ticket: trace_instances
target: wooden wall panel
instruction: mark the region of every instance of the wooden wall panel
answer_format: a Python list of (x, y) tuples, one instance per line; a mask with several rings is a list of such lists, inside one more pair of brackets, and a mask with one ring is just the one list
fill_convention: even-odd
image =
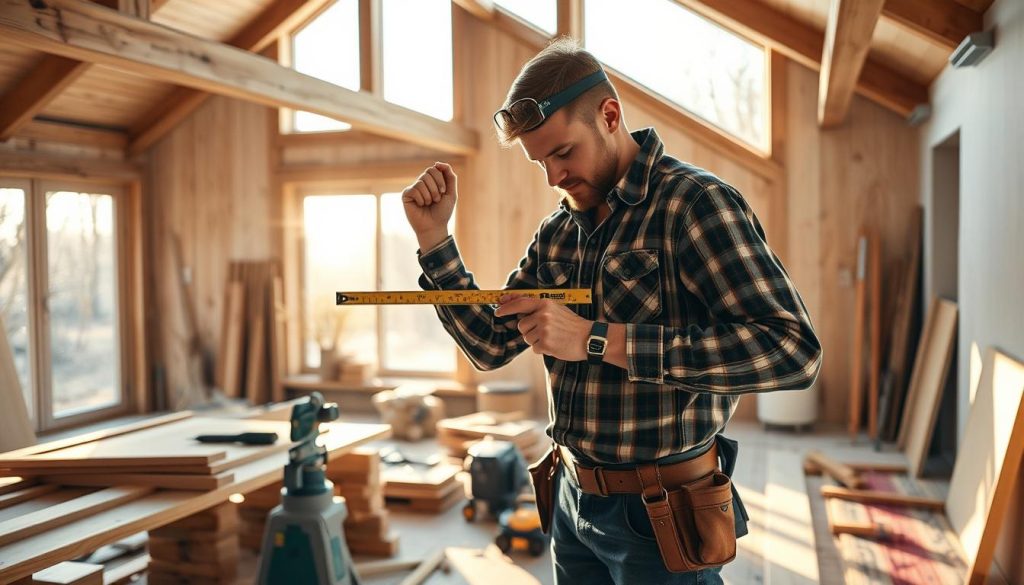
[(146, 218), (149, 241), (148, 264), (155, 301), (150, 310), (156, 321), (155, 362), (165, 367), (169, 396), (189, 396), (186, 373), (187, 333), (172, 249), (174, 234), (181, 238), (184, 265), (191, 274), (191, 288), (204, 352), (213, 355), (219, 346), (225, 283), (230, 259), (255, 260), (278, 254), (272, 230), (273, 212), (269, 173), (270, 121), (266, 108), (216, 96), (150, 150)]
[[(852, 342), (857, 230), (863, 223), (879, 232), (883, 249), (884, 281), (889, 282), (892, 262), (908, 255), (905, 230), (918, 197), (919, 173), (915, 163), (919, 134), (899, 117), (862, 98), (854, 99), (845, 125), (825, 132), (816, 127), (818, 74), (791, 62), (788, 68), (787, 170), (790, 250), (787, 264), (811, 315), (824, 350), (823, 369), (819, 378), (822, 399), (820, 420), (839, 422), (844, 419), (848, 401), (849, 355)], [(892, 300), (883, 298), (884, 310)]]
[(172, 85), (153, 81), (140, 76), (102, 66), (93, 66), (41, 112), (40, 116), (69, 120), (110, 127), (122, 127), (144, 115), (151, 106), (172, 90)]

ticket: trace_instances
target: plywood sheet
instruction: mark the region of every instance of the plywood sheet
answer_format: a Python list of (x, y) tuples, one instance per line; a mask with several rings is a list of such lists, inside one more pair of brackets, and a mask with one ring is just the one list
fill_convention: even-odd
[(932, 437), (936, 419), (951, 360), (956, 337), (957, 304), (943, 299), (934, 299), (930, 307), (915, 361), (907, 402), (904, 412), (902, 427), (906, 429), (906, 450), (911, 476), (920, 476)]
[(972, 583), (982, 583), (978, 578), (988, 572), (1002, 523), (1020, 469), (1024, 446), (1024, 364), (990, 347), (986, 353), (980, 382), (967, 422), (955, 465), (946, 502), (947, 515), (954, 530), (959, 536), (971, 568)]

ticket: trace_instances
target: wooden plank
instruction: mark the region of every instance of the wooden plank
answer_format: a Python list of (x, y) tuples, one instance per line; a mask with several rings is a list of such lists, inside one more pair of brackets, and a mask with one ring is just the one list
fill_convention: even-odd
[(821, 490), (821, 495), (826, 498), (835, 498), (867, 504), (878, 504), (920, 508), (941, 511), (946, 506), (944, 501), (931, 498), (871, 490), (860, 490), (828, 485), (822, 485)]
[[(328, 3), (323, 0), (278, 0), (267, 7), (226, 44), (255, 53), (262, 51), (284, 31), (288, 31), (309, 18)], [(168, 97), (141, 117), (133, 126), (131, 132), (132, 137), (128, 149), (128, 154), (136, 154), (144, 151), (159, 140), (206, 101), (210, 94), (191, 89), (178, 87)]]
[(105, 489), (47, 508), (9, 520), (0, 523), (0, 546), (8, 544), (49, 530), (57, 526), (61, 526), (142, 497), (152, 492), (153, 487), (137, 486), (119, 486)]
[(268, 382), (265, 375), (266, 363), (266, 322), (265, 318), (266, 286), (262, 281), (258, 267), (253, 267), (256, 274), (252, 275), (248, 289), (248, 295), (250, 299), (249, 310), (249, 330), (247, 342), (246, 367), (245, 383), (246, 387), (246, 396), (251, 404), (262, 404), (266, 402), (264, 394)]
[[(344, 120), (355, 127), (386, 136), (457, 154), (471, 154), (477, 150), (479, 138), (475, 131), (397, 106), (375, 97), (348, 90), (284, 67), (259, 56), (219, 43), (195, 37), (153, 23), (132, 18), (82, 0), (53, 0), (37, 5), (17, 0), (1, 0), (0, 5), (0, 40), (84, 61), (104, 64), (158, 80), (270, 106), (294, 108)], [(119, 39), (119, 43), (109, 43), (110, 37)]]
[(869, 320), (870, 350), (868, 382), (868, 434), (871, 439), (878, 439), (878, 416), (881, 368), (882, 338), (881, 326), (882, 322), (882, 259), (881, 240), (876, 229), (869, 230), (869, 267), (868, 271), (870, 316)]
[(227, 397), (236, 398), (241, 396), (241, 381), (242, 351), (245, 305), (245, 289), (243, 283), (236, 281), (232, 281), (226, 286), (225, 326), (222, 332), (221, 359), (222, 365), (220, 379), (221, 389)]
[(863, 487), (865, 483), (854, 468), (848, 465), (841, 463), (830, 458), (820, 451), (813, 450), (808, 452), (805, 457), (805, 461), (814, 466), (827, 473), (834, 479), (849, 488), (859, 488)]
[(969, 566), (967, 584), (982, 585), (988, 575), (1013, 492), (1019, 477), (1024, 449), (1024, 364), (992, 347), (986, 349), (981, 376), (958, 452), (946, 501), (947, 516), (965, 551)]
[(284, 290), (283, 279), (276, 274), (272, 280), (270, 289), (271, 293), (269, 303), (271, 329), (269, 338), (270, 344), (270, 368), (271, 402), (282, 402), (285, 398), (283, 379), (287, 369), (287, 362), (285, 353), (287, 342), (286, 335), (287, 311), (284, 299)]
[(46, 569), (33, 575), (31, 581), (31, 585), (104, 585), (104, 566), (99, 564), (67, 561)]
[(561, 36), (567, 35), (577, 39), (582, 40), (584, 31), (583, 12), (583, 0), (557, 0), (557, 14), (556, 35)]
[(885, 426), (882, 438), (889, 440), (896, 438), (900, 418), (907, 391), (907, 357), (909, 353), (911, 330), (918, 299), (918, 287), (922, 248), (923, 208), (918, 205), (912, 214), (908, 236), (910, 240), (910, 257), (906, 265), (906, 271), (902, 277), (901, 291), (895, 311), (893, 332), (887, 366), (891, 390), (883, 422)]
[(950, 50), (955, 49), (967, 35), (984, 29), (983, 14), (975, 11), (953, 0), (886, 0), (882, 12), (882, 16), (898, 24), (904, 28), (940, 46)]
[(45, 483), (72, 486), (97, 486), (130, 485), (146, 486), (167, 489), (195, 490), (202, 491), (217, 489), (234, 481), (234, 476), (230, 471), (215, 475), (199, 475), (171, 473), (84, 473), (70, 474), (62, 472), (50, 475), (46, 475), (41, 478)]
[[(0, 582), (9, 582), (26, 576), (56, 563), (86, 554), (102, 546), (143, 531), (161, 526), (224, 502), (232, 493), (245, 493), (279, 481), (282, 467), (288, 462), (287, 452), (280, 452), (248, 462), (235, 469), (236, 482), (209, 492), (189, 492), (177, 490), (162, 490), (140, 499), (57, 528), (46, 533), (0, 547)], [(329, 431), (321, 440), (330, 452), (340, 454), (359, 444), (386, 437), (390, 431), (388, 425), (347, 423), (330, 423), (323, 426)], [(39, 486), (53, 489), (57, 486)]]
[(41, 61), (33, 66), (25, 76), (0, 98), (0, 141), (5, 141), (15, 134), (21, 126), (32, 120), (35, 115), (44, 109), (67, 87), (79, 78), (91, 65), (78, 60), (55, 55), (45, 55)]
[(0, 176), (66, 180), (107, 184), (140, 180), (143, 174), (138, 166), (124, 161), (100, 159), (89, 159), (81, 157), (49, 156), (38, 153), (29, 153), (6, 151), (0, 151)]
[(77, 435), (64, 439), (42, 443), (7, 453), (2, 453), (3, 457), (23, 457), (31, 455), (36, 455), (117, 436), (183, 420), (190, 418), (194, 414), (190, 411), (183, 411), (147, 418), (139, 421), (110, 428)]
[[(760, 0), (675, 0), (681, 4), (700, 14), (761, 42), (809, 68), (816, 71), (820, 69), (824, 46), (824, 39), (822, 33)], [(929, 101), (928, 88), (914, 82), (904, 75), (870, 58), (864, 64), (856, 89), (858, 93), (903, 116), (908, 116), (916, 106)]]
[(860, 428), (863, 402), (862, 386), (863, 364), (863, 351), (865, 327), (866, 299), (866, 269), (868, 241), (865, 229), (863, 227), (858, 234), (857, 249), (855, 307), (853, 326), (853, 337), (850, 384), (849, 391), (849, 414), (847, 430), (851, 438), (856, 438)]
[(494, 18), (495, 10), (493, 0), (453, 0), (453, 4), (457, 5), (476, 17), (482, 20), (490, 20)]
[(38, 485), (20, 490), (0, 495), (0, 509), (8, 507), (57, 490), (57, 486), (51, 485)]
[(827, 25), (820, 70), (819, 87), (818, 119), (820, 127), (829, 128), (837, 126), (845, 120), (856, 85), (870, 48), (872, 36), (885, 0), (832, 0)]
[(943, 299), (934, 299), (930, 308), (915, 361), (907, 402), (903, 414), (902, 429), (906, 429), (905, 440), (900, 442), (901, 447), (905, 444), (911, 477), (919, 477), (923, 469), (932, 436), (956, 341), (957, 304)]
[(0, 393), (6, 406), (0, 413), (0, 452), (18, 449), (34, 444), (36, 439), (25, 402), (23, 392), (14, 361), (14, 357), (7, 338), (7, 330), (1, 315), (0, 318)]
[(14, 133), (15, 137), (46, 142), (53, 142), (122, 150), (126, 147), (128, 138), (126, 133), (112, 130), (99, 129), (60, 121), (36, 118), (24, 124)]

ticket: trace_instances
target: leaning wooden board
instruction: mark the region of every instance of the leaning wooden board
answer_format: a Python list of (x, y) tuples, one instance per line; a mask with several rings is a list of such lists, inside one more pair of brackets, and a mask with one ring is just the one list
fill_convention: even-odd
[(970, 568), (965, 582), (971, 585), (982, 584), (989, 573), (1000, 534), (1024, 457), (1024, 364), (990, 347), (984, 359), (981, 377), (968, 418), (951, 479), (946, 502), (947, 515), (964, 548)]
[[(18, 457), (0, 456), (0, 468), (16, 472), (20, 470), (69, 469), (81, 470), (93, 468), (124, 473), (136, 468), (151, 472), (164, 471), (171, 473), (197, 469), (201, 472), (217, 473), (271, 453), (289, 449), (290, 424), (285, 422), (242, 419), (194, 417), (127, 434), (43, 453)], [(251, 431), (276, 432), (279, 438), (275, 445), (257, 446), (237, 444), (202, 444), (193, 439), (200, 434), (232, 434)]]
[[(160, 527), (223, 502), (233, 493), (247, 493), (280, 481), (283, 467), (289, 459), (285, 452), (277, 452), (240, 465), (233, 470), (235, 481), (213, 491), (201, 492), (178, 490), (159, 490), (151, 494), (97, 514), (0, 547), (0, 583), (11, 582), (63, 561), (72, 559), (136, 533)], [(389, 436), (389, 425), (345, 423), (330, 423), (321, 441), (332, 454), (339, 455), (360, 444)], [(47, 488), (56, 486), (37, 486)]]

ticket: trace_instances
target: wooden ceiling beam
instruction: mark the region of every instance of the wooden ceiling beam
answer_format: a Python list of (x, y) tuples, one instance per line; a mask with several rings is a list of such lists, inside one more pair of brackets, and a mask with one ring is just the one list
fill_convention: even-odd
[(886, 0), (882, 12), (883, 16), (916, 34), (950, 50), (954, 50), (967, 35), (983, 30), (983, 15), (953, 0)]
[[(815, 71), (820, 70), (825, 35), (758, 0), (675, 0), (680, 4), (691, 10), (782, 53), (787, 57)], [(880, 63), (868, 58), (856, 86), (856, 92), (904, 117), (908, 116), (916, 106), (929, 100), (927, 87), (912, 81), (905, 76)]]
[(479, 19), (487, 21), (493, 19), (495, 14), (495, 9), (493, 0), (453, 0), (454, 4), (462, 8)]
[(41, 61), (34, 66), (31, 70), (0, 98), (0, 142), (10, 138), (56, 98), (62, 91), (76, 80), (89, 68), (90, 64), (78, 60), (56, 55), (44, 55)]
[(46, 5), (13, 0), (0, 0), (0, 43), (12, 43), (70, 58), (106, 65), (158, 80), (269, 106), (293, 108), (341, 119), (367, 131), (451, 153), (472, 154), (478, 149), (479, 137), (475, 131), (394, 105), (373, 96), (351, 91), (305, 75), (264, 58), (221, 43), (199, 38), (150, 22), (130, 17), (81, 0), (47, 0)]
[[(227, 44), (256, 54), (272, 44), (282, 32), (296, 28), (328, 5), (327, 0), (279, 0), (268, 6)], [(135, 155), (145, 150), (158, 141), (204, 103), (210, 94), (188, 88), (178, 87), (131, 125), (128, 155)]]
[(819, 78), (818, 121), (821, 127), (828, 128), (840, 125), (846, 118), (856, 85), (869, 51), (873, 34), (885, 0), (832, 0), (827, 24)]

